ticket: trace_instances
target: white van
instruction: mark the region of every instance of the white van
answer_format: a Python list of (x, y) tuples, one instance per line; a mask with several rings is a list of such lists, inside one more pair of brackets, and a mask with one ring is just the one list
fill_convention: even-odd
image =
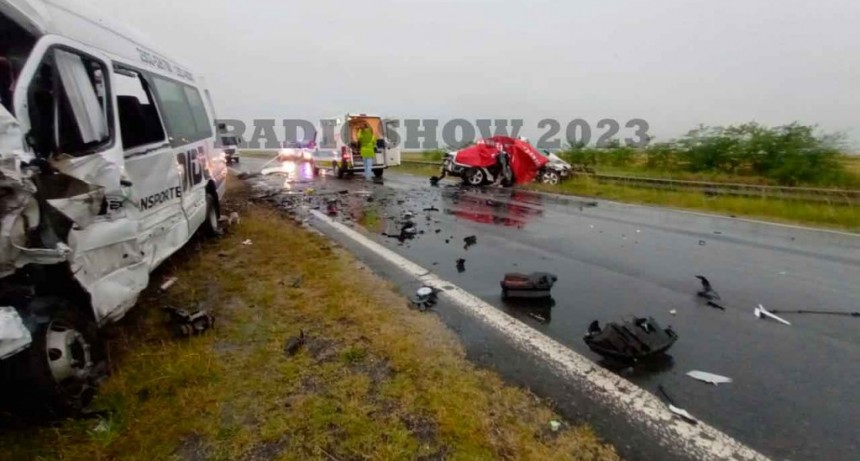
[[(358, 129), (366, 124), (372, 129), (377, 140), (376, 153), (373, 168), (373, 173), (378, 179), (383, 176), (384, 169), (400, 164), (400, 148), (389, 142), (393, 137), (389, 130), (394, 130), (392, 124), (393, 120), (388, 120), (378, 116), (358, 113), (330, 119), (328, 123), (335, 122), (330, 126), (324, 126), (317, 129), (316, 145), (324, 147), (334, 145), (338, 156), (330, 162), (332, 174), (338, 178), (342, 178), (348, 174), (362, 173), (364, 168), (357, 141), (357, 135)], [(317, 168), (326, 167), (326, 163), (318, 163)]]
[(4, 391), (12, 388), (16, 399), (36, 395), (46, 408), (70, 412), (84, 407), (94, 393), (96, 372), (105, 355), (97, 328), (119, 319), (134, 305), (140, 292), (149, 284), (149, 273), (186, 243), (199, 227), (217, 234), (220, 201), (228, 172), (222, 154), (214, 149), (213, 111), (199, 77), (153, 48), (135, 34), (91, 10), (86, 3), (69, 0), (0, 0), (0, 189), (0, 354), (0, 374)]

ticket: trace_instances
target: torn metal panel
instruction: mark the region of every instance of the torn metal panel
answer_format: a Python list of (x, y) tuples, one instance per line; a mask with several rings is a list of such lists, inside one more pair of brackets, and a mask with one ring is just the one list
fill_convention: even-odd
[[(39, 222), (38, 206), (35, 201), (36, 185), (29, 179), (30, 173), (22, 170), (19, 155), (22, 151), (16, 150), (0, 150), (0, 277), (5, 277), (29, 262), (21, 258), (22, 250), (26, 250), (27, 232), (36, 227)], [(15, 144), (0, 131), (0, 146), (14, 146)], [(6, 111), (0, 105), (0, 112)]]
[(106, 206), (104, 188), (96, 185), (86, 183), (69, 175), (61, 174), (54, 174), (40, 180), (40, 195), (46, 200), (49, 205), (58, 211), (80, 228), (84, 228), (90, 225), (100, 213), (101, 209)]
[(7, 306), (2, 306), (0, 309), (0, 359), (10, 356), (26, 348), (32, 341), (31, 334), (24, 324), (18, 313), (14, 308)]
[(105, 189), (106, 193), (112, 194), (121, 194), (120, 183), (128, 180), (124, 172), (124, 161), (122, 152), (117, 150), (105, 151), (81, 157), (62, 155), (51, 159), (51, 166), (63, 174), (76, 178), (85, 183), (95, 186), (99, 186)]
[(75, 278), (90, 295), (95, 316), (100, 323), (108, 319), (119, 319), (136, 301), (138, 295), (149, 283), (149, 267), (138, 241), (138, 226), (136, 222), (128, 220), (95, 222), (84, 231), (72, 230), (69, 235), (69, 243), (74, 251), (70, 261), (70, 266)]

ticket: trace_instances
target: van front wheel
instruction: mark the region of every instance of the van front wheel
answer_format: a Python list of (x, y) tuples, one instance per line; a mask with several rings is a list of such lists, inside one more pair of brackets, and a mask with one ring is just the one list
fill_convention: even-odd
[(218, 205), (217, 200), (212, 193), (208, 192), (206, 194), (206, 216), (203, 225), (203, 230), (206, 236), (213, 237), (220, 236), (221, 232), (219, 220), (220, 218), (220, 211)]
[(20, 405), (29, 411), (35, 410), (34, 415), (79, 416), (95, 395), (100, 379), (107, 372), (105, 346), (97, 330), (95, 323), (79, 308), (59, 299), (42, 298), (39, 302), (44, 304), (44, 321), (33, 331), (33, 342), (28, 349), (10, 360), (15, 361), (15, 374), (18, 378), (15, 394), (21, 397), (20, 401), (11, 402), (12, 408)]

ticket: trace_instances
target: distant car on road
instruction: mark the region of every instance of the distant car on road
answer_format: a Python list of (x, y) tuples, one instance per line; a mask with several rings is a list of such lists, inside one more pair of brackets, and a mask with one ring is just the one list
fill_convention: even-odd
[(242, 141), (241, 137), (231, 136), (222, 136), (221, 139), (222, 149), (225, 155), (225, 160), (228, 165), (232, 163), (238, 163), (240, 158), (239, 149), (239, 145)]

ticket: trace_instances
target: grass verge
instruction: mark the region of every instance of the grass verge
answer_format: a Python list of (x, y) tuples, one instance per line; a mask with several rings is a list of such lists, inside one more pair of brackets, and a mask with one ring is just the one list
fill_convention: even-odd
[[(172, 258), (157, 277), (174, 275), (180, 279), (166, 294), (149, 289), (123, 322), (112, 330), (112, 373), (93, 405), (104, 412), (102, 418), (65, 421), (42, 427), (7, 428), (0, 435), (0, 460), (304, 460), (560, 459), (617, 460), (613, 449), (600, 443), (587, 427), (565, 425), (557, 432), (550, 431), (548, 422), (559, 417), (528, 391), (506, 385), (496, 374), (470, 365), (456, 337), (433, 315), (407, 309), (406, 301), (342, 250), (263, 206), (241, 205), (242, 221), (219, 241), (203, 243)], [(215, 328), (202, 336), (184, 340), (169, 336), (160, 307), (166, 304), (188, 307), (198, 303), (216, 315)], [(286, 340), (304, 330), (307, 345), (292, 357), (283, 353)], [(240, 244), (249, 238), (252, 246)]]
[[(766, 198), (726, 196), (708, 196), (699, 192), (666, 190), (611, 184), (602, 184), (595, 180), (581, 175), (569, 179), (556, 186), (533, 183), (521, 187), (527, 189), (562, 194), (601, 198), (629, 203), (651, 205), (723, 215), (751, 218), (784, 223), (796, 224), (860, 232), (860, 207), (847, 205)], [(428, 177), (438, 173), (438, 169), (417, 165), (401, 165), (391, 170), (398, 172)]]

